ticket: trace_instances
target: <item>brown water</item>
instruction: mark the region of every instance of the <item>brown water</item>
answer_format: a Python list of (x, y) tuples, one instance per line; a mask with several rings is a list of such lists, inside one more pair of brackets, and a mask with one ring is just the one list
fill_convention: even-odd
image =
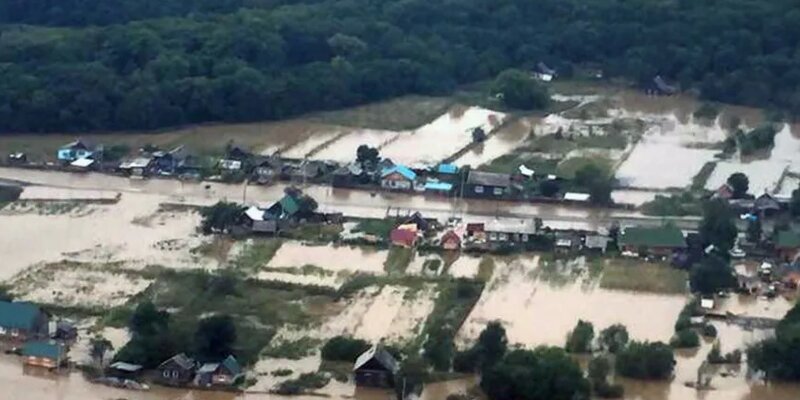
[(370, 248), (352, 246), (337, 246), (329, 245), (321, 246), (307, 245), (297, 242), (287, 242), (282, 244), (269, 263), (269, 267), (293, 267), (307, 265), (312, 265), (335, 272), (345, 271), (383, 274), (383, 264), (388, 254), (387, 250), (377, 250)]
[(519, 118), (505, 125), (499, 129), (493, 134), (483, 143), (471, 149), (454, 161), (455, 164), (461, 166), (469, 165), (475, 167), (485, 164), (505, 154), (511, 153), (515, 149), (524, 143), (528, 138), (533, 128), (539, 120), (536, 118)]
[(355, 160), (357, 148), (361, 145), (379, 148), (388, 142), (396, 138), (404, 133), (400, 132), (366, 129), (358, 129), (328, 144), (313, 154), (312, 159), (323, 160), (329, 160), (341, 163), (348, 163)]

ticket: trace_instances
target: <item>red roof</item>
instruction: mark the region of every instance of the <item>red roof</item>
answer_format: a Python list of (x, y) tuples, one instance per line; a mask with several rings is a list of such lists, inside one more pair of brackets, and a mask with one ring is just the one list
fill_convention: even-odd
[(468, 223), (466, 229), (469, 232), (483, 232), (484, 230), (484, 224), (482, 223)]
[(448, 231), (442, 236), (441, 241), (442, 244), (449, 243), (447, 242), (452, 242), (458, 245), (460, 245), (461, 241), (461, 238), (456, 233), (452, 231)]
[(397, 245), (409, 247), (413, 247), (416, 241), (417, 237), (416, 232), (410, 230), (404, 229), (393, 229), (390, 233), (390, 239), (392, 243)]

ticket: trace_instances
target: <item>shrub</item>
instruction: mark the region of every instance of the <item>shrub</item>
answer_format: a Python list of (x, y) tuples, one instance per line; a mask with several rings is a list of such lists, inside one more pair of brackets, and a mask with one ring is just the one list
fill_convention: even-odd
[(620, 324), (615, 324), (601, 331), (599, 339), (601, 347), (611, 353), (616, 353), (623, 348), (629, 342), (629, 335), (625, 326)]
[(699, 335), (695, 331), (691, 329), (682, 329), (673, 336), (670, 341), (670, 345), (674, 348), (691, 348), (698, 347), (700, 343)]
[(716, 338), (718, 333), (716, 328), (711, 324), (707, 323), (702, 326), (701, 333), (704, 337)]
[(577, 353), (584, 353), (591, 352), (591, 344), (594, 337), (594, 331), (593, 326), (590, 322), (586, 322), (580, 319), (573, 331), (569, 334), (565, 348), (568, 352)]
[(641, 342), (633, 341), (624, 349), (618, 353), (616, 363), (616, 369), (619, 375), (636, 379), (666, 379), (670, 377), (674, 369), (675, 361), (673, 353), (671, 348), (662, 342)]
[(322, 358), (325, 360), (332, 361), (355, 362), (358, 356), (370, 348), (370, 344), (363, 340), (342, 336), (336, 336), (326, 342), (321, 351)]

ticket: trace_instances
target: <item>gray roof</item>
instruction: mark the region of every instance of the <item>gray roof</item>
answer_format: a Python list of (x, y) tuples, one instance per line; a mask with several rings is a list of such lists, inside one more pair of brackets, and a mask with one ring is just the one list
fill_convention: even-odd
[(189, 357), (184, 353), (180, 353), (165, 361), (159, 366), (163, 366), (171, 361), (178, 365), (180, 367), (184, 369), (190, 369), (194, 368), (195, 363), (193, 359)]
[(487, 232), (515, 233), (522, 234), (534, 234), (537, 232), (535, 220), (531, 219), (525, 219), (515, 220), (503, 219), (501, 220), (493, 220), (486, 223), (483, 229)]
[(211, 373), (217, 370), (218, 366), (219, 368), (219, 363), (205, 363), (198, 369), (197, 373)]
[(592, 249), (600, 249), (605, 250), (610, 239), (610, 238), (605, 236), (599, 235), (587, 235), (585, 239), (585, 247)]
[(110, 365), (110, 368), (117, 370), (128, 372), (136, 372), (142, 369), (141, 365), (123, 362), (119, 361), (121, 362), (116, 362)]
[(383, 346), (375, 345), (360, 355), (355, 362), (353, 370), (358, 370), (374, 358), (386, 369), (394, 373), (400, 368), (397, 361)]
[(470, 171), (467, 183), (477, 185), (481, 185), (501, 187), (506, 187), (510, 186), (510, 180), (511, 178), (509, 174), (495, 173), (478, 171)]
[(30, 303), (20, 302), (10, 302), (0, 301), (0, 327), (18, 329), (32, 329), (37, 317), (41, 312), (40, 308)]

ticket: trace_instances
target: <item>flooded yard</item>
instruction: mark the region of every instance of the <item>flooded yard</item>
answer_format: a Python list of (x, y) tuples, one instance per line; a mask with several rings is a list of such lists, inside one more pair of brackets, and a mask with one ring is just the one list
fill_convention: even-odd
[(477, 107), (455, 106), (446, 113), (432, 122), (413, 131), (399, 135), (396, 139), (384, 146), (381, 150), (381, 156), (390, 158), (395, 162), (410, 165), (422, 164), (435, 165), (468, 145), (472, 142), (472, 130), (479, 127), (488, 133), (501, 124), (506, 115)]
[(311, 265), (334, 272), (346, 271), (379, 274), (384, 273), (383, 264), (387, 257), (388, 251), (364, 247), (324, 245), (309, 245), (296, 242), (285, 242), (278, 250), (266, 266), (271, 267), (302, 267), (306, 265)]
[(500, 128), (483, 143), (472, 148), (456, 159), (454, 163), (461, 167), (468, 165), (475, 167), (488, 163), (499, 157), (512, 152), (519, 146), (523, 144), (529, 137), (537, 121), (531, 118), (518, 118)]
[(371, 147), (380, 148), (386, 143), (392, 141), (404, 132), (400, 132), (366, 129), (359, 129), (352, 132), (348, 133), (329, 143), (315, 152), (311, 158), (319, 160), (334, 161), (341, 163), (348, 163), (356, 160), (357, 148), (361, 145), (366, 145)]

